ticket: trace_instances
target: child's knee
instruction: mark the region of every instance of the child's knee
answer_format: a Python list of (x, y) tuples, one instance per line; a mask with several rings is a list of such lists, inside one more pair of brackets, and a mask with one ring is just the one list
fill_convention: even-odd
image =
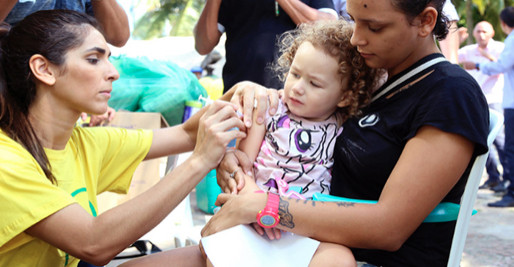
[(316, 251), (308, 267), (315, 267), (320, 266), (327, 267), (325, 266), (344, 267), (357, 267), (356, 261), (350, 249), (344, 246), (338, 244), (328, 243), (324, 243), (322, 242)]

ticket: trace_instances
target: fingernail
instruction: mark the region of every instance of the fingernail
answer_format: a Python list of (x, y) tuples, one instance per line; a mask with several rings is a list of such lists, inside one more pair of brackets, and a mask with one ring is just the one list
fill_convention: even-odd
[(251, 127), (251, 121), (247, 121), (246, 120), (245, 125), (247, 128)]
[(261, 124), (263, 123), (263, 118), (262, 117), (258, 117), (257, 120), (258, 123)]
[(275, 114), (276, 111), (275, 108), (272, 108), (269, 110), (271, 114)]

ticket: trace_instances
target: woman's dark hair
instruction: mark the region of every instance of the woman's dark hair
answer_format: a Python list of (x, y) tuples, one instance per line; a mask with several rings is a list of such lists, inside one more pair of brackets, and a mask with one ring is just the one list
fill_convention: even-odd
[(0, 62), (0, 127), (4, 133), (27, 149), (36, 160), (49, 180), (53, 183), (57, 182), (51, 171), (51, 167), (43, 148), (28, 118), (29, 109), (36, 95), (36, 87), (35, 78), (29, 67), (29, 59), (36, 54), (41, 55), (57, 66), (61, 66), (64, 72), (65, 55), (68, 51), (81, 45), (86, 36), (93, 27), (99, 30), (99, 26), (94, 18), (82, 13), (66, 10), (48, 10), (36, 12), (26, 17), (6, 33), (0, 33), (1, 51)]
[(447, 35), (450, 24), (448, 18), (442, 12), (445, 0), (391, 0), (392, 5), (406, 15), (409, 20), (413, 19), (417, 16), (428, 6), (432, 6), (437, 10), (438, 14), (437, 21), (433, 31), (433, 33), (438, 40), (443, 40)]
[(511, 6), (503, 9), (500, 14), (500, 18), (506, 25), (510, 27), (514, 27), (514, 7), (512, 6)]

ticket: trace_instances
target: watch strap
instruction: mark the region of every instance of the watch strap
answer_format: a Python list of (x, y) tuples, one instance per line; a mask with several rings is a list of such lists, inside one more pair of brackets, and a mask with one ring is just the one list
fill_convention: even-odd
[[(268, 228), (273, 228), (279, 223), (280, 217), (278, 214), (278, 210), (280, 202), (280, 195), (269, 192), (266, 205), (264, 209), (258, 212), (256, 218), (257, 222), (261, 227)], [(260, 191), (256, 191), (256, 193), (265, 193)]]
[(265, 209), (275, 213), (278, 214), (278, 210), (279, 206), (280, 198), (278, 194), (273, 193), (269, 192), (271, 193), (268, 193), (268, 198), (267, 203)]

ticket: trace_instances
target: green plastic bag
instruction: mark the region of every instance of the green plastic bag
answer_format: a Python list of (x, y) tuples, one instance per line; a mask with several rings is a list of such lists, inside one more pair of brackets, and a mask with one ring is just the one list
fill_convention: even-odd
[(158, 112), (162, 114), (170, 126), (180, 124), (182, 120), (186, 101), (197, 100), (200, 95), (206, 97), (207, 93), (194, 74), (172, 62), (159, 60), (152, 60), (145, 57), (137, 57), (120, 56), (116, 57), (112, 57), (111, 61), (120, 74), (120, 79), (113, 83), (113, 90), (108, 105), (117, 110), (125, 110), (139, 112)]

